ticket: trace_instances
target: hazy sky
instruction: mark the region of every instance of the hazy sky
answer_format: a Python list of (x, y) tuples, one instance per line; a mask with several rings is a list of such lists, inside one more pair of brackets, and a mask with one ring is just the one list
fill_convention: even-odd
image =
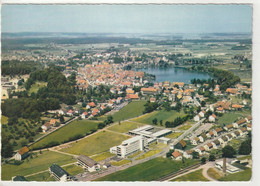
[(186, 33), (239, 32), (251, 32), (252, 26), (252, 7), (248, 5), (2, 5), (2, 32), (72, 32), (103, 33)]

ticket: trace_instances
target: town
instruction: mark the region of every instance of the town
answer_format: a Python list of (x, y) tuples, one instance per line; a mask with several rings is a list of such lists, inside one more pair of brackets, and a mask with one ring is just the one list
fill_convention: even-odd
[[(204, 41), (199, 44), (206, 46), (205, 50), (192, 51), (185, 41), (174, 46), (142, 43), (132, 45), (126, 44), (108, 43), (81, 45), (47, 43), (44, 50), (39, 50), (37, 44), (33, 45), (38, 49), (26, 50), (9, 49), (4, 51), (2, 58), (2, 115), (1, 119), (2, 127), (2, 180), (25, 181), (168, 181), (174, 181), (191, 174), (200, 175), (201, 179), (196, 181), (219, 181), (232, 180), (234, 176), (243, 174), (250, 179), (252, 165), (251, 154), (251, 139), (252, 121), (251, 110), (252, 102), (251, 98), (252, 90), (251, 77), (247, 76), (251, 69), (251, 44), (243, 44), (239, 42)], [(196, 75), (188, 81), (157, 81), (157, 76), (146, 71), (151, 67), (161, 69), (172, 69), (187, 73), (204, 73), (204, 79), (198, 79)], [(234, 50), (224, 55), (217, 55), (208, 59), (197, 57), (201, 55), (207, 55), (224, 47), (241, 47), (241, 50)], [(239, 71), (228, 71), (229, 66), (236, 67)], [(153, 174), (144, 172), (152, 165)], [(197, 40), (191, 47), (198, 45)], [(228, 70), (221, 69), (224, 65)], [(164, 167), (157, 170), (156, 166)], [(189, 170), (195, 170), (186, 175)], [(131, 178), (125, 175), (132, 174)], [(139, 176), (135, 175), (137, 169)]]

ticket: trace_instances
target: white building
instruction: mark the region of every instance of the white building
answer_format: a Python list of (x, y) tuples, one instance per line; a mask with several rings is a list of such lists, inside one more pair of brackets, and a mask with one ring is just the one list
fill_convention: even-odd
[(123, 141), (121, 145), (110, 148), (110, 152), (124, 158), (138, 151), (143, 151), (146, 146), (148, 145), (148, 139), (142, 136), (137, 136), (132, 138), (131, 138), (127, 140)]

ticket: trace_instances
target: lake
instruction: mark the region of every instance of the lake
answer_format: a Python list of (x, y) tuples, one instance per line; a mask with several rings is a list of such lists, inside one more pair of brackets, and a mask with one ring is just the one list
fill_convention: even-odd
[(187, 70), (184, 68), (170, 68), (166, 69), (154, 68), (148, 68), (146, 69), (138, 69), (138, 71), (142, 71), (147, 73), (152, 74), (156, 76), (156, 78), (155, 82), (162, 82), (166, 81), (175, 82), (179, 82), (190, 83), (190, 80), (195, 78), (198, 79), (208, 79), (212, 77), (210, 75), (206, 73), (193, 71)]

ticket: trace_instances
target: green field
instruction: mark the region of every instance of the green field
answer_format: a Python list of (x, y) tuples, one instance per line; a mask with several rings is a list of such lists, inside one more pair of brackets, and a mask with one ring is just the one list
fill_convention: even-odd
[[(142, 101), (133, 101), (114, 114), (112, 115), (113, 117), (113, 121), (121, 121), (135, 117), (142, 115), (144, 110), (144, 105), (148, 102), (146, 101), (140, 100)], [(99, 118), (99, 120), (104, 120), (107, 118), (104, 116)]]
[(166, 136), (165, 137), (169, 138), (174, 139), (178, 137), (184, 133), (176, 132), (174, 132)]
[(31, 146), (30, 145), (30, 149), (39, 148), (43, 148), (49, 143), (53, 141), (56, 141), (60, 143), (60, 144), (72, 137), (73, 137), (80, 134), (81, 135), (85, 135), (91, 131), (91, 129), (97, 129), (98, 122), (96, 122), (88, 120), (81, 120), (77, 121), (74, 121), (71, 123), (61, 128), (42, 139)]
[(86, 155), (88, 156), (104, 152), (108, 150), (109, 150), (110, 147), (121, 144), (121, 142), (129, 138), (128, 136), (122, 135), (107, 131), (104, 131), (96, 133), (95, 134), (77, 142), (72, 144), (72, 147), (64, 149), (63, 149), (60, 151), (67, 152), (72, 154), (81, 155)]
[(216, 180), (220, 179), (222, 177), (218, 171), (214, 168), (209, 168), (207, 172), (208, 175), (212, 178)]
[(236, 139), (233, 139), (227, 143), (232, 146), (234, 149), (238, 150), (241, 144), (241, 140)]
[(111, 154), (111, 153), (107, 151), (108, 152), (104, 152), (100, 154), (92, 156), (91, 158), (96, 161), (98, 162), (113, 156), (115, 156), (115, 154)]
[(242, 157), (236, 158), (239, 160), (252, 159), (252, 155), (247, 155)]
[(191, 125), (182, 125), (182, 126), (177, 129), (179, 130), (187, 130), (193, 126)]
[(8, 117), (7, 117), (3, 115), (1, 115), (1, 124), (7, 124), (8, 122)]
[(134, 154), (128, 156), (128, 158), (133, 158), (137, 156), (143, 152), (141, 151), (137, 151), (139, 152), (135, 152)]
[(53, 176), (50, 175), (49, 171), (43, 173), (41, 173), (31, 176), (26, 177), (27, 180), (30, 181), (56, 181)]
[(180, 169), (194, 164), (198, 162), (199, 161), (189, 160), (185, 160), (185, 163), (180, 162), (171, 160), (172, 159), (164, 158), (156, 158), (143, 163), (142, 163), (126, 169), (109, 175), (102, 178), (97, 179), (96, 181), (152, 181), (161, 178), (161, 177), (169, 174), (170, 173), (180, 170)]
[(158, 149), (156, 150), (151, 150), (142, 155), (135, 159), (138, 160), (143, 159), (149, 157), (150, 157), (161, 152), (162, 151)]
[(76, 175), (84, 172), (84, 169), (81, 167), (74, 164), (72, 165), (70, 165), (62, 167), (65, 171), (66, 171), (71, 175), (75, 176)]
[(37, 93), (39, 89), (45, 86), (47, 86), (47, 82), (39, 82), (37, 81), (36, 83), (32, 85), (28, 93), (29, 93), (29, 95), (34, 92), (35, 93)]
[(220, 178), (219, 181), (250, 181), (252, 174), (252, 170), (250, 169), (246, 169), (246, 170), (236, 173), (227, 175), (227, 176)]
[(129, 131), (137, 128), (143, 126), (143, 124), (137, 124), (139, 123), (124, 121), (126, 122), (122, 122), (119, 124), (117, 124), (108, 128), (108, 130), (114, 131), (116, 132), (125, 133)]
[(71, 156), (51, 151), (43, 151), (42, 154), (38, 153), (38, 157), (34, 157), (33, 159), (29, 158), (25, 159), (23, 163), (20, 165), (6, 164), (2, 165), (2, 180), (10, 180), (13, 176), (20, 175), (24, 176), (46, 170), (54, 163), (59, 164), (57, 165), (62, 165), (74, 162), (76, 162), (76, 159), (75, 159)]
[(111, 165), (116, 166), (120, 166), (131, 162), (131, 161), (127, 159), (122, 159), (124, 160), (121, 160), (117, 162), (111, 162)]
[(184, 112), (183, 111), (179, 112), (175, 111), (169, 111), (169, 112), (162, 110), (159, 111), (155, 111), (151, 113), (147, 114), (143, 116), (136, 118), (131, 120), (134, 121), (141, 123), (149, 124), (153, 124), (152, 120), (156, 118), (157, 118), (158, 122), (157, 124), (159, 125), (159, 121), (162, 120), (164, 125), (166, 121), (172, 121), (178, 117), (179, 116), (184, 116)]
[(198, 170), (185, 175), (172, 180), (170, 181), (209, 181), (209, 180), (205, 178), (202, 174), (202, 170), (204, 169), (200, 169)]
[(231, 113), (224, 113), (223, 116), (219, 117), (218, 118), (217, 123), (223, 125), (225, 125), (230, 124), (234, 122), (240, 117), (241, 117), (241, 115), (233, 112), (229, 112)]

